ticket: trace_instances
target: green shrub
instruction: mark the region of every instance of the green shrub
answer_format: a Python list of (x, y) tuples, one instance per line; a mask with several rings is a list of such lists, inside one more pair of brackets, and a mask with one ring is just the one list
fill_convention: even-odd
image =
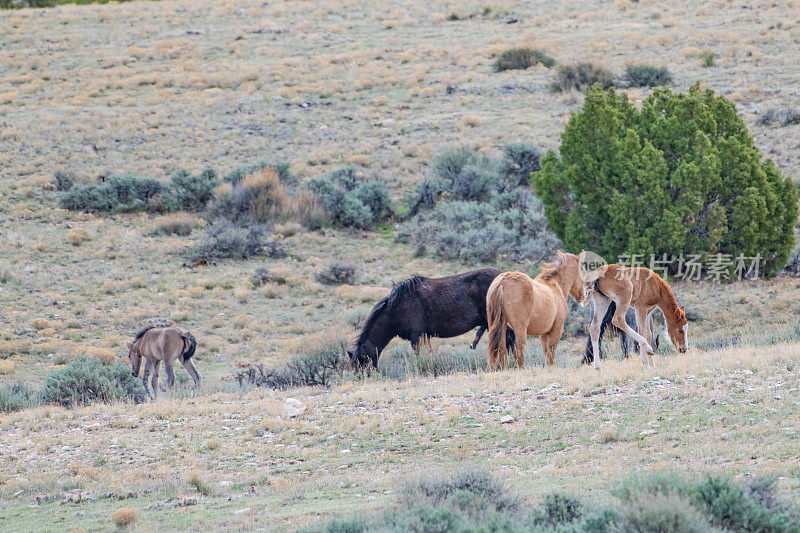
[(614, 531), (621, 533), (709, 533), (714, 531), (704, 514), (696, 508), (692, 504), (687, 498), (674, 494), (645, 494), (631, 499), (620, 515)]
[(539, 63), (548, 68), (555, 66), (555, 60), (541, 50), (528, 48), (512, 48), (501, 53), (493, 65), (494, 70), (497, 72), (515, 69), (527, 69)]
[(36, 398), (32, 391), (26, 387), (23, 383), (17, 383), (7, 386), (0, 386), (0, 413), (8, 413), (18, 411), (36, 405)]
[(704, 258), (713, 253), (761, 257), (760, 274), (771, 275), (784, 266), (794, 243), (793, 227), (797, 219), (797, 190), (788, 178), (784, 178), (770, 160), (763, 160), (731, 102), (695, 85), (688, 93), (674, 93), (666, 88), (656, 88), (639, 112), (624, 95), (594, 87), (588, 90), (582, 111), (572, 116), (562, 136), (561, 157), (551, 152), (544, 158), (542, 171), (534, 174), (533, 183), (543, 202), (550, 228), (563, 240), (567, 249), (590, 249), (613, 261), (622, 254), (662, 255), (697, 254)]
[(203, 171), (199, 174), (193, 174), (189, 171), (184, 169), (180, 169), (174, 172), (171, 177), (172, 190), (171, 191), (171, 210), (176, 210), (197, 211), (205, 208), (208, 203), (214, 198), (214, 190), (218, 183), (216, 171), (210, 168)]
[(588, 63), (578, 63), (574, 65), (561, 65), (557, 70), (550, 88), (555, 92), (567, 92), (573, 90), (583, 90), (588, 87), (598, 84), (604, 89), (608, 89), (614, 85), (614, 77), (612, 73), (603, 67)]
[(400, 490), (400, 502), (410, 507), (416, 504), (424, 503), (436, 506), (444, 504), (454, 496), (459, 496), (464, 493), (477, 497), (495, 511), (511, 511), (519, 509), (522, 504), (522, 500), (507, 488), (505, 484), (486, 470), (481, 468), (468, 468), (449, 476), (443, 475), (435, 475), (425, 476), (415, 481), (406, 483)]
[(82, 183), (76, 183), (62, 193), (60, 199), (61, 206), (65, 209), (76, 211), (85, 211), (102, 213), (117, 212), (150, 211), (162, 211), (165, 199), (168, 195), (168, 189), (158, 181), (150, 178), (141, 178), (128, 173), (122, 175), (109, 177), (103, 181)]
[(225, 222), (217, 222), (207, 228), (205, 237), (186, 249), (185, 253), (187, 260), (194, 263), (203, 262), (210, 262), (216, 259), (244, 259), (265, 254), (263, 236), (264, 238), (264, 228), (256, 223), (247, 227), (243, 227)]
[(354, 167), (346, 167), (332, 172), (326, 177), (309, 180), (305, 185), (315, 196), (334, 225), (364, 229), (368, 229), (379, 223), (389, 219), (394, 214), (388, 190), (385, 183), (382, 179), (363, 180), (357, 176)]
[(540, 201), (528, 191), (518, 189), (512, 192), (499, 194), (488, 202), (466, 201), (441, 202), (432, 210), (422, 213), (401, 228), (401, 236), (409, 239), (416, 247), (418, 255), (430, 249), (439, 256), (468, 263), (489, 263), (503, 255), (517, 262), (528, 261), (536, 262), (549, 255), (559, 246), (558, 241), (548, 229)]
[(72, 407), (78, 405), (88, 405), (95, 402), (111, 402), (117, 400), (131, 400), (138, 403), (145, 400), (145, 392), (138, 379), (131, 375), (130, 367), (124, 364), (104, 365), (99, 359), (84, 357), (80, 357), (61, 368), (53, 371), (47, 376), (41, 396), (44, 403), (52, 403), (67, 407)]
[(54, 179), (56, 190), (59, 192), (63, 192), (69, 190), (75, 183), (75, 176), (71, 172), (61, 171), (56, 171), (54, 175)]
[(356, 277), (356, 267), (350, 264), (339, 262), (333, 262), (315, 274), (315, 279), (320, 283), (333, 285), (344, 284), (354, 284)]
[(649, 65), (628, 65), (625, 72), (624, 79), (628, 87), (654, 87), (667, 85), (673, 82), (672, 76), (666, 67), (656, 67)]
[(708, 50), (701, 52), (700, 58), (702, 66), (706, 68), (714, 67), (715, 61), (715, 52)]

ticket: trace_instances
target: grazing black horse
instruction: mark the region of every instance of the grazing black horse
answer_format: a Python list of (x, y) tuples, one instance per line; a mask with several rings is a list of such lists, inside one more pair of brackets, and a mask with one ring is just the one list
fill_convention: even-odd
[[(604, 353), (602, 349), (602, 338), (607, 328), (610, 328), (612, 333), (619, 337), (623, 358), (628, 358), (631, 345), (633, 345), (638, 354), (639, 348), (637, 344), (623, 331), (611, 323), (616, 309), (616, 304), (612, 300), (601, 323), (599, 338), (600, 358), (604, 358)], [(626, 313), (625, 319), (627, 323), (634, 331), (638, 331), (635, 309), (629, 308)], [(587, 345), (582, 364), (588, 364), (593, 363), (594, 359), (593, 349), (590, 337), (587, 341)], [(589, 321), (591, 321), (594, 315), (594, 304), (590, 301), (590, 314)], [(657, 350), (659, 343), (659, 339), (657, 334), (654, 340), (653, 347)], [(651, 314), (648, 318), (650, 329), (653, 330), (653, 319)]]
[[(395, 336), (410, 341), (416, 352), (421, 341), (428, 337), (453, 337), (461, 335), (476, 327), (480, 327), (470, 348), (474, 349), (488, 327), (486, 312), (486, 294), (491, 283), (502, 271), (490, 268), (442, 278), (413, 277), (397, 285), (389, 295), (376, 304), (370, 313), (358, 337), (354, 350), (348, 352), (354, 370), (370, 364), (377, 369), (378, 356)], [(513, 338), (507, 332), (507, 344), (514, 346)]]

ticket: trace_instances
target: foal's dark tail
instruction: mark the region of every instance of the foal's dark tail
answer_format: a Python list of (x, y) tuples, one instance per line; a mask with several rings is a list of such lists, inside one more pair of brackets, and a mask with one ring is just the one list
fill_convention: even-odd
[[(602, 338), (607, 328), (611, 323), (616, 310), (616, 304), (612, 299), (602, 320), (599, 334), (598, 343), (601, 358), (603, 357), (602, 344)], [(591, 337), (588, 337), (584, 359), (582, 362), (586, 364), (592, 363), (594, 361), (593, 346), (592, 347)]]
[(184, 344), (184, 348), (182, 354), (183, 360), (184, 362), (190, 360), (195, 353), (197, 344), (195, 339), (190, 332), (185, 332), (181, 335)]

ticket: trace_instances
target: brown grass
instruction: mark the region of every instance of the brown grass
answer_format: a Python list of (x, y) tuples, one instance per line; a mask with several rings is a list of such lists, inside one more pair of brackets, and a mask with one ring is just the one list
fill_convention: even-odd
[(122, 528), (134, 524), (139, 519), (141, 513), (137, 510), (129, 507), (125, 507), (117, 510), (112, 513), (111, 518), (116, 526)]

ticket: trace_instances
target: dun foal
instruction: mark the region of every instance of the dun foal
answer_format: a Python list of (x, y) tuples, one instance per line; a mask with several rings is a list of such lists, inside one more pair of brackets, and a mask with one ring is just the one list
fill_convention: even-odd
[[(598, 345), (601, 327), (601, 321), (612, 301), (617, 305), (611, 323), (631, 336), (639, 344), (643, 365), (653, 365), (654, 352), (651, 345), (652, 331), (647, 319), (655, 307), (659, 307), (664, 315), (669, 336), (674, 346), (679, 352), (684, 353), (688, 346), (688, 323), (683, 305), (679, 308), (670, 285), (650, 269), (642, 267), (628, 267), (612, 264), (581, 275), (588, 284), (587, 292), (592, 298), (595, 308), (595, 313), (590, 326), (590, 335), (595, 355), (600, 353)], [(630, 306), (635, 310), (638, 328), (638, 333), (626, 323), (625, 316)], [(600, 369), (599, 357), (594, 357), (594, 367)]]
[[(127, 341), (133, 376), (138, 376), (142, 358), (146, 359), (143, 381), (144, 388), (151, 399), (156, 398), (160, 362), (164, 362), (168, 387), (173, 388), (175, 382), (173, 366), (175, 360), (179, 360), (189, 373), (198, 389), (201, 384), (201, 377), (191, 360), (196, 350), (196, 342), (193, 336), (189, 333), (173, 327), (165, 328), (156, 328), (151, 326), (143, 329), (137, 333), (133, 341)], [(152, 389), (148, 382), (152, 372)]]
[(495, 278), (487, 293), (487, 314), (490, 338), (487, 351), (488, 365), (492, 370), (499, 361), (501, 369), (506, 369), (507, 351), (504, 340), (507, 327), (514, 331), (514, 355), (518, 368), (524, 368), (524, 351), (527, 335), (540, 335), (547, 367), (554, 365), (557, 345), (563, 332), (567, 311), (566, 296), (570, 295), (581, 303), (585, 297), (583, 283), (579, 275), (584, 253), (579, 256), (558, 251), (556, 262), (549, 265), (534, 279), (521, 272), (505, 272)]

